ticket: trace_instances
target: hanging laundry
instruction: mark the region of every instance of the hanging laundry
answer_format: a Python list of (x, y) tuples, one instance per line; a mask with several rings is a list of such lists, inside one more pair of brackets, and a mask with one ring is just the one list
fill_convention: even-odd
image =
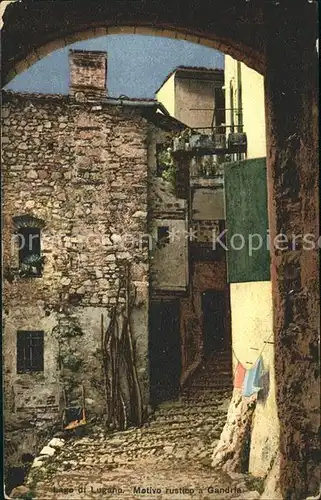
[(242, 394), (244, 396), (250, 396), (258, 391), (262, 388), (260, 384), (260, 380), (262, 375), (263, 367), (262, 357), (260, 356), (256, 362), (251, 368), (247, 370), (245, 375)]
[(239, 362), (238, 362), (235, 373), (234, 377), (234, 381), (233, 385), (235, 389), (236, 388), (242, 389), (245, 376), (246, 372), (246, 368)]
[(260, 400), (264, 402), (267, 398), (269, 393), (270, 387), (270, 374), (268, 370), (264, 372), (263, 371), (259, 384), (261, 388), (260, 396)]

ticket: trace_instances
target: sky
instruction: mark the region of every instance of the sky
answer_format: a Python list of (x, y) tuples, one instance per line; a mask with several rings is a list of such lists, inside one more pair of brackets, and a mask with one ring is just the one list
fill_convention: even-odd
[(224, 68), (224, 55), (213, 49), (181, 40), (175, 40), (168, 38), (143, 35), (110, 35), (72, 44), (65, 48), (57, 50), (36, 63), (26, 71), (14, 78), (5, 88), (18, 91), (68, 94), (69, 71), (68, 64), (68, 49), (97, 50), (103, 50), (108, 52), (108, 75), (107, 80), (108, 94), (112, 97), (117, 97), (123, 94), (129, 97), (142, 97), (153, 98), (156, 91), (168, 74), (178, 65), (193, 66), (203, 66), (213, 68)]

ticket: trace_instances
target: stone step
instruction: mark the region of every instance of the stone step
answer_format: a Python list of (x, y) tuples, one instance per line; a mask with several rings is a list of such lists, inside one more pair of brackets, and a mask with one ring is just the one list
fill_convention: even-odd
[[(205, 390), (201, 392), (200, 391), (191, 389), (192, 390), (184, 392), (181, 396), (181, 400), (184, 401), (188, 401), (189, 405), (197, 404), (202, 401), (207, 402), (208, 406), (211, 406), (213, 400), (214, 402), (215, 398), (215, 397), (217, 393), (217, 389), (210, 389), (206, 391)], [(232, 390), (230, 391), (224, 389), (225, 393), (228, 394), (232, 394)]]
[(198, 379), (196, 380), (192, 383), (186, 386), (186, 389), (191, 388), (201, 389), (206, 388), (204, 389), (211, 388), (220, 388), (226, 386), (229, 388), (233, 385), (231, 378), (227, 378), (225, 379), (215, 379), (217, 380), (209, 379), (204, 379), (206, 380)]
[(186, 386), (185, 389), (194, 388), (200, 389), (215, 388), (221, 388), (225, 386), (229, 388), (233, 385), (233, 381), (230, 379), (224, 379), (222, 380), (219, 379), (215, 380), (196, 380), (191, 384)]
[(216, 367), (220, 366), (224, 367), (224, 366), (228, 367), (232, 367), (232, 360), (229, 358), (223, 358), (225, 359), (214, 360), (209, 363), (205, 363), (201, 365), (196, 369), (196, 373), (201, 370), (211, 371), (215, 370)]
[(194, 375), (195, 376), (190, 379), (191, 381), (196, 380), (199, 378), (204, 378), (208, 379), (217, 378), (229, 377), (232, 378), (232, 374), (230, 369), (227, 367), (222, 368), (218, 368), (212, 371), (207, 371), (203, 370)]
[(232, 389), (233, 385), (232, 382), (228, 383), (229, 382), (224, 382), (222, 383), (218, 382), (214, 383), (212, 382), (207, 384), (199, 383), (201, 384), (196, 383), (192, 385), (188, 386), (184, 389), (184, 392), (193, 390), (200, 393), (204, 392), (208, 393), (210, 391), (220, 392), (225, 390), (226, 392)]
[(197, 399), (196, 400), (195, 396), (191, 395), (190, 396), (186, 395), (184, 398), (184, 400), (190, 404), (193, 404), (195, 408), (201, 405), (206, 406), (208, 406), (208, 398), (206, 397), (200, 397)]
[[(200, 410), (206, 407), (211, 408), (215, 408), (221, 404), (225, 399), (230, 399), (232, 395), (232, 390), (218, 389), (214, 391), (216, 392), (212, 392), (210, 396), (206, 395), (208, 399), (207, 402), (201, 402)], [(173, 412), (180, 410), (189, 406), (196, 408), (193, 405), (193, 401), (188, 401), (190, 402), (185, 401), (186, 392), (184, 390), (181, 395), (179, 400), (173, 409), (166, 408), (166, 411)], [(161, 405), (156, 408), (156, 412), (161, 410), (165, 411), (165, 409)]]
[(218, 390), (223, 389), (227, 392), (232, 392), (232, 385), (229, 386), (225, 385), (223, 386), (212, 386), (206, 387), (202, 386), (198, 387), (194, 387), (194, 386), (190, 388), (185, 390), (183, 394), (186, 395), (195, 395), (197, 399), (204, 396), (209, 398), (214, 397), (217, 391)]
[(194, 384), (190, 386), (185, 388), (184, 392), (193, 392), (201, 394), (206, 393), (207, 395), (213, 392), (215, 392), (222, 389), (227, 391), (231, 391), (233, 387), (233, 386), (232, 382), (226, 382), (220, 383), (218, 382), (214, 384), (212, 383), (207, 384), (201, 383)]
[(215, 378), (233, 378), (232, 375), (231, 370), (227, 369), (221, 370), (216, 370), (212, 372), (208, 372), (204, 371), (200, 372), (190, 379), (192, 381), (197, 380), (201, 378), (208, 380)]
[[(99, 462), (102, 456), (108, 456), (111, 460), (115, 457), (120, 457), (126, 455), (130, 457), (134, 455), (148, 453), (154, 453), (161, 452), (165, 446), (171, 446), (175, 445), (176, 449), (185, 448), (189, 450), (194, 447), (205, 448), (208, 441), (212, 441), (219, 439), (222, 429), (216, 429), (209, 433), (207, 432), (203, 435), (200, 431), (196, 431), (188, 433), (184, 432), (176, 432), (176, 437), (172, 436), (160, 436), (159, 433), (155, 434), (158, 438), (154, 438), (152, 442), (149, 440), (154, 437), (152, 433), (146, 434), (146, 442), (142, 441), (137, 445), (124, 445), (120, 448), (114, 449), (107, 447), (101, 447), (97, 446), (90, 449), (86, 447), (86, 454), (84, 462), (94, 460)], [(79, 448), (79, 454), (72, 450), (60, 456), (60, 460), (66, 461), (70, 461), (74, 460), (81, 455), (81, 451)], [(178, 439), (180, 443), (176, 443)]]
[(205, 395), (196, 397), (195, 394), (185, 394), (187, 395), (182, 395), (182, 401), (194, 406), (195, 408), (202, 405), (204, 407), (211, 407), (211, 400), (209, 396)]
[(202, 409), (207, 411), (198, 411), (197, 406), (192, 406), (188, 409), (183, 410), (179, 412), (157, 412), (151, 417), (147, 423), (147, 426), (151, 422), (157, 420), (164, 419), (167, 421), (183, 419), (188, 418), (193, 418), (206, 419), (214, 415), (214, 416), (222, 414), (225, 410), (221, 408), (221, 404), (216, 407), (205, 407)]
[(186, 427), (193, 427), (195, 424), (200, 425), (215, 425), (216, 421), (225, 418), (226, 412), (222, 412), (218, 413), (218, 412), (204, 418), (196, 416), (195, 414), (191, 415), (185, 415), (180, 418), (175, 418), (171, 419), (160, 417), (157, 418), (144, 427), (144, 429), (151, 428), (158, 426), (163, 426), (165, 433), (177, 426), (181, 428)]
[(164, 412), (157, 413), (157, 415), (150, 420), (152, 421), (158, 419), (162, 419), (166, 422), (176, 418), (178, 419), (187, 416), (194, 419), (197, 415), (199, 419), (205, 419), (209, 416), (215, 415), (216, 416), (226, 412), (217, 408), (212, 408), (214, 407), (209, 408), (205, 407), (201, 412), (196, 408), (193, 407), (188, 410), (179, 412), (168, 413)]
[(201, 425), (215, 425), (218, 417), (212, 417), (205, 420), (203, 419), (196, 419), (193, 415), (192, 417), (182, 420), (162, 421), (160, 418), (149, 424), (149, 428), (162, 427), (166, 427), (163, 432), (167, 432), (173, 429), (182, 428), (182, 427), (191, 428), (197, 427)]
[[(180, 419), (190, 417), (194, 418), (198, 416), (198, 418), (205, 419), (213, 415), (218, 415), (224, 413), (224, 410), (222, 410), (222, 406), (223, 402), (221, 402), (215, 406), (211, 405), (207, 406), (203, 406), (202, 409), (198, 408), (197, 406), (193, 404), (188, 407), (176, 412), (171, 412), (161, 411), (155, 412), (155, 414), (151, 416), (149, 422), (153, 421), (156, 419), (160, 419), (164, 418), (168, 420), (176, 419)], [(223, 404), (227, 404), (228, 398), (226, 398)]]
[(232, 364), (232, 358), (229, 356), (224, 356), (224, 357), (208, 360), (200, 365), (199, 368), (205, 367), (206, 368), (210, 369), (215, 366), (223, 364)]
[(216, 376), (222, 373), (223, 374), (231, 374), (232, 370), (230, 365), (225, 363), (226, 364), (221, 364), (217, 365), (214, 367), (205, 367), (201, 368), (194, 373), (194, 377), (191, 378), (196, 378), (197, 376), (204, 375), (208, 375), (212, 376), (212, 375)]
[(218, 371), (216, 366), (215, 369), (208, 369), (204, 368), (199, 370), (195, 376), (205, 375), (203, 376), (209, 375), (213, 375), (211, 374), (218, 375), (231, 375), (231, 369), (229, 365), (224, 365), (219, 365), (220, 370)]

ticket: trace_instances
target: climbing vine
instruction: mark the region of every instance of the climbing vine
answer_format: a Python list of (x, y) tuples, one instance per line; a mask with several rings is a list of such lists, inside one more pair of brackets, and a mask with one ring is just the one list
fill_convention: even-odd
[(170, 147), (166, 148), (168, 149), (164, 149), (158, 153), (158, 162), (159, 168), (162, 173), (162, 178), (166, 181), (171, 183), (175, 189), (176, 183), (176, 169), (174, 161), (172, 155), (172, 151)]
[[(143, 408), (141, 390), (139, 382), (136, 364), (135, 347), (131, 325), (131, 314), (135, 303), (136, 295), (136, 290), (130, 279), (130, 267), (127, 263), (124, 275), (120, 281), (115, 304), (111, 312), (110, 321), (107, 329), (104, 328), (103, 319), (103, 314), (101, 318), (101, 342), (103, 357), (103, 362), (107, 416), (106, 422), (109, 429), (118, 429), (123, 430), (127, 428), (129, 420), (134, 425), (141, 426), (143, 422)], [(121, 290), (125, 290), (125, 307), (120, 305), (120, 298)]]

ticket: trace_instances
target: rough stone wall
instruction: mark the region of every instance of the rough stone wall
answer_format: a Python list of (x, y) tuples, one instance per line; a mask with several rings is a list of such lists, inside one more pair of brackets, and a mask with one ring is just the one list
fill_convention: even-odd
[(219, 221), (207, 220), (200, 221), (193, 221), (191, 228), (193, 237), (193, 241), (200, 243), (205, 243), (213, 245), (214, 240), (215, 242), (215, 235), (220, 235), (220, 228)]
[(73, 95), (78, 91), (89, 93), (93, 94), (97, 96), (101, 95), (102, 97), (106, 96), (107, 61), (107, 55), (105, 52), (93, 51), (87, 51), (71, 50), (69, 59), (70, 71), (70, 94)]
[[(319, 212), (318, 109), (318, 56), (316, 50), (317, 28), (316, 5), (305, 2), (291, 6), (291, 18), (286, 5), (280, 5), (280, 10), (265, 5), (265, 18), (267, 38), (267, 69), (265, 81), (267, 129), (267, 158), (270, 236), (272, 241), (276, 234), (288, 235), (289, 246), (283, 251), (271, 246), (271, 269), (274, 321), (276, 396), (280, 426), (280, 485), (283, 498), (299, 500), (309, 495), (317, 496), (320, 484), (320, 390), (319, 257)], [(314, 235), (314, 249), (305, 249), (300, 237), (293, 246), (293, 235), (309, 235)], [(283, 25), (282, 33), (275, 27)], [(280, 53), (280, 43), (283, 48)]]
[[(11, 411), (22, 420), (30, 412), (37, 416), (37, 426), (42, 420), (53, 423), (62, 399), (62, 388), (84, 384), (88, 417), (105, 412), (101, 387), (102, 371), (99, 356), (102, 313), (106, 329), (111, 307), (115, 304), (120, 278), (128, 262), (132, 264), (131, 278), (137, 290), (136, 301), (132, 318), (134, 335), (136, 342), (138, 371), (146, 405), (148, 392), (148, 371), (147, 358), (148, 334), (148, 249), (137, 244), (140, 234), (147, 232), (147, 177), (148, 171), (147, 138), (148, 122), (135, 109), (79, 104), (62, 97), (38, 97), (30, 95), (4, 95), (3, 114), (3, 182), (5, 194), (3, 210), (4, 222), (4, 329), (5, 383), (8, 405), (5, 419), (9, 425)], [(45, 258), (42, 278), (23, 278), (18, 275), (16, 249), (11, 250), (11, 240), (14, 229), (12, 217), (28, 213), (43, 220), (45, 225), (41, 233), (42, 254)], [(16, 375), (16, 333), (17, 329), (45, 330), (44, 373)], [(125, 303), (125, 289), (120, 291), (120, 302)]]

